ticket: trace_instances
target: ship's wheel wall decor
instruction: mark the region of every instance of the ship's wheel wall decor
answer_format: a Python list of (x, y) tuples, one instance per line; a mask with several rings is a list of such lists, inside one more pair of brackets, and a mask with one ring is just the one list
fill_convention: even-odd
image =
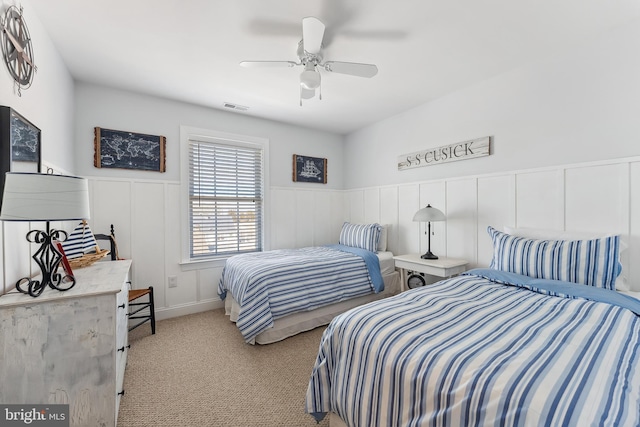
[(9, 6), (3, 15), (0, 24), (2, 32), (1, 36), (3, 59), (14, 81), (17, 94), (21, 97), (21, 90), (29, 88), (33, 81), (34, 75), (37, 70), (34, 59), (33, 49), (31, 39), (23, 14), (23, 7)]

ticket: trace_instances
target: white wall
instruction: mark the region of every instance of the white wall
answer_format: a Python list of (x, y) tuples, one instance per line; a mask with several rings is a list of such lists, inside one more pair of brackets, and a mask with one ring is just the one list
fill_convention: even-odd
[[(399, 254), (425, 252), (424, 225), (411, 221), (415, 211), (429, 203), (447, 213), (447, 222), (434, 224), (433, 253), (470, 260), (470, 266), (487, 266), (491, 258), (491, 246), (486, 230), (487, 224), (499, 228), (505, 225), (586, 232), (620, 233), (630, 248), (622, 254), (626, 286), (640, 292), (640, 270), (631, 262), (640, 252), (638, 205), (640, 201), (640, 176), (638, 170), (640, 123), (636, 116), (640, 108), (640, 56), (629, 54), (640, 50), (640, 22), (636, 20), (605, 35), (576, 47), (562, 55), (528, 65), (459, 91), (348, 135), (346, 139), (345, 160), (351, 166), (345, 172), (348, 218), (358, 222), (368, 215), (371, 221), (390, 222), (394, 228), (389, 237), (390, 249)], [(398, 155), (450, 144), (484, 136), (494, 136), (492, 156), (400, 171), (396, 168)]]
[[(90, 223), (94, 232), (107, 232), (110, 224), (114, 223), (120, 256), (133, 259), (133, 282), (136, 287), (154, 286), (158, 319), (207, 309), (221, 305), (216, 291), (224, 261), (193, 265), (181, 265), (180, 217), (187, 208), (180, 205), (180, 125), (269, 139), (269, 223), (267, 248), (297, 247), (316, 244), (336, 243), (343, 216), (343, 138), (339, 135), (253, 118), (237, 113), (220, 111), (174, 101), (117, 90), (79, 82), (76, 86), (76, 138), (78, 175), (90, 178), (91, 207), (92, 215)], [(93, 130), (95, 126), (167, 136), (166, 173), (98, 168), (93, 167)], [(328, 183), (324, 185), (292, 182), (292, 154), (328, 158)], [(178, 288), (168, 288), (167, 276), (177, 276)]]
[(415, 212), (430, 202), (439, 207), (446, 215), (446, 222), (433, 222), (432, 252), (439, 256), (464, 259), (469, 262), (468, 268), (489, 266), (492, 256), (492, 244), (487, 232), (487, 225), (502, 231), (504, 226), (588, 233), (593, 237), (619, 233), (625, 249), (621, 253), (622, 273), (616, 285), (620, 290), (635, 291), (640, 297), (640, 266), (633, 262), (640, 254), (640, 156), (622, 159), (475, 175), (411, 183), (347, 190), (345, 208), (348, 219), (354, 222), (377, 222), (391, 225), (388, 238), (388, 249), (397, 254), (427, 252), (426, 225), (411, 221)]
[[(353, 188), (413, 182), (466, 175), (640, 155), (640, 121), (637, 117), (640, 107), (640, 56), (632, 53), (640, 51), (640, 21), (636, 20), (597, 39), (589, 41), (560, 56), (520, 68), (459, 91), (348, 135), (345, 150), (345, 160), (350, 166), (345, 172), (345, 188)], [(487, 157), (398, 171), (397, 156), (433, 147), (450, 144), (484, 136), (494, 136), (493, 154)]]
[[(75, 158), (73, 130), (74, 112), (74, 86), (72, 78), (45, 30), (27, 0), (18, 2), (3, 0), (0, 3), (0, 13), (4, 13), (7, 7), (14, 4), (25, 8), (23, 14), (31, 36), (35, 62), (38, 68), (31, 87), (22, 91), (22, 96), (18, 96), (14, 91), (13, 80), (4, 63), (0, 64), (0, 105), (12, 107), (42, 130), (42, 156), (43, 166), (51, 166), (57, 171), (73, 172)], [(14, 223), (0, 222), (0, 239), (3, 243), (0, 247), (0, 293), (13, 286), (17, 279), (39, 271), (38, 267), (31, 260), (32, 250), (24, 237), (29, 229), (29, 223)], [(43, 223), (33, 223), (32, 228), (42, 229)]]
[[(317, 188), (318, 184), (292, 183), (292, 154), (328, 158), (328, 181), (323, 189), (342, 189), (344, 184), (343, 173), (343, 136), (247, 116), (240, 113), (221, 111), (166, 99), (117, 90), (80, 82), (76, 85), (75, 135), (76, 145), (76, 170), (79, 175), (178, 182), (180, 178), (179, 170), (180, 160), (180, 125), (209, 129), (222, 132), (266, 138), (270, 141), (270, 185)], [(167, 136), (166, 159), (166, 173), (117, 169), (98, 169), (93, 166), (94, 146), (94, 128), (97, 127)]]

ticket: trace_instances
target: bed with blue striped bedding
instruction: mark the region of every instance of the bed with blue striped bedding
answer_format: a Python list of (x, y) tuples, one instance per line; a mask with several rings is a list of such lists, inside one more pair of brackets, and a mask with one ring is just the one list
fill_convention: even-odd
[(335, 318), (323, 335), (306, 396), (306, 411), (318, 419), (333, 411), (349, 426), (479, 426), (488, 425), (525, 426), (591, 426), (640, 426), (640, 301), (608, 290), (570, 283), (530, 278), (516, 274), (482, 269), (353, 309)]
[(252, 343), (257, 335), (273, 325), (274, 320), (297, 312), (310, 310), (360, 296), (382, 291), (384, 287), (377, 255), (367, 250), (341, 245), (328, 245), (328, 246), (278, 250), (238, 255), (229, 258), (225, 264), (218, 287), (218, 293), (224, 301), (229, 291), (240, 307), (236, 323), (246, 342)]

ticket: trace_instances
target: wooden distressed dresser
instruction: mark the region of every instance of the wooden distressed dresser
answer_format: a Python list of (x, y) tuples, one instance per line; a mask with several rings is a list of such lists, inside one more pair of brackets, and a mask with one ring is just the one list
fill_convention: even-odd
[(95, 263), (91, 266), (74, 271), (76, 285), (71, 290), (63, 292), (48, 288), (37, 298), (18, 293), (10, 293), (0, 297), (0, 401), (4, 404), (69, 404), (70, 426), (116, 426), (120, 397), (123, 393), (123, 382), (128, 350), (127, 317), (128, 280), (131, 260)]

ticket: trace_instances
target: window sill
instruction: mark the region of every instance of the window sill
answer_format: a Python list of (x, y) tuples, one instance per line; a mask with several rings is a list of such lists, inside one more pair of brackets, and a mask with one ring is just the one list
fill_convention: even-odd
[(182, 271), (189, 271), (206, 269), (213, 268), (220, 268), (225, 266), (226, 260), (231, 256), (224, 256), (226, 257), (212, 258), (201, 260), (184, 260), (179, 263)]

